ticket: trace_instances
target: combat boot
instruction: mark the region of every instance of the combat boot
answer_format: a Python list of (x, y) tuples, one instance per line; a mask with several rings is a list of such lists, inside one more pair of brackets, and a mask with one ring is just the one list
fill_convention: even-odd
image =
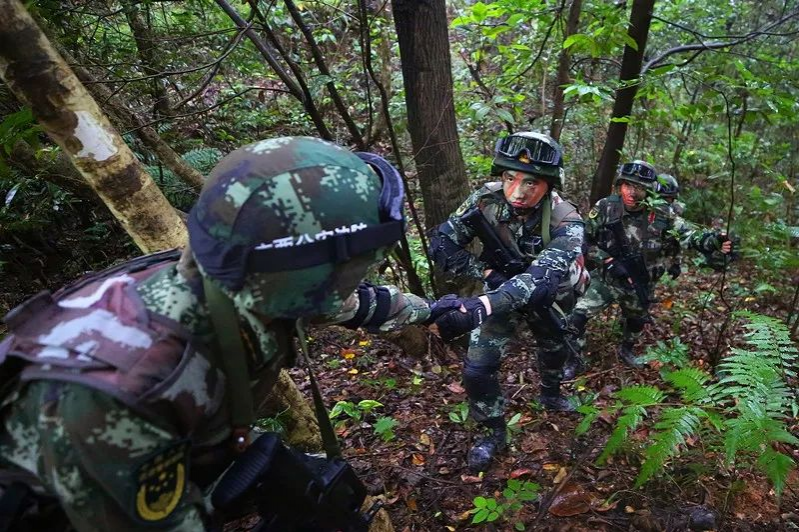
[(541, 394), (538, 399), (539, 403), (548, 411), (567, 412), (574, 412), (575, 408), (567, 398), (561, 395), (559, 386), (551, 387), (541, 386)]
[(633, 351), (633, 344), (627, 342), (623, 342), (618, 349), (617, 353), (620, 360), (625, 364), (633, 368), (639, 369), (644, 367), (644, 363), (640, 361)]
[(585, 372), (586, 366), (582, 357), (575, 354), (572, 354), (564, 365), (563, 370), (563, 380), (573, 380), (577, 376)]
[(493, 459), (507, 447), (507, 430), (505, 424), (504, 418), (495, 418), (489, 420), (486, 424), (489, 428), (488, 434), (478, 439), (474, 445), (470, 450), (468, 456), (468, 462), (469, 470), (475, 474), (485, 471), (488, 469)]

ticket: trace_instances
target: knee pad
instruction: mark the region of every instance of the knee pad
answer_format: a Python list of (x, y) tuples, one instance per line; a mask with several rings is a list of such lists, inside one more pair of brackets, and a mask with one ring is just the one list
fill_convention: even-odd
[(493, 377), (493, 376), (499, 369), (499, 364), (482, 364), (473, 362), (468, 359), (464, 361), (463, 370), (463, 376), (464, 380), (471, 379), (480, 379)]

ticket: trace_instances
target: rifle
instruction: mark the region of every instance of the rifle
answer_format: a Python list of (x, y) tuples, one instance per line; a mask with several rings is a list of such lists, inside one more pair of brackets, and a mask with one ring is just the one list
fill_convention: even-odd
[(637, 297), (645, 312), (648, 313), (651, 302), (649, 295), (651, 278), (643, 256), (640, 252), (634, 252), (625, 232), (621, 220), (609, 225), (609, 226), (614, 235), (618, 248), (619, 253), (615, 254), (611, 253), (614, 259), (624, 266), (633, 282), (633, 287)]
[(348, 532), (367, 532), (370, 523), (380, 506), (376, 504), (365, 513), (360, 510), (366, 496), (366, 489), (349, 464), (340, 457), (328, 458), (302, 453), (283, 444), (277, 433), (265, 433), (255, 440), (223, 476), (212, 493), (212, 504), (227, 520), (231, 517), (245, 515), (255, 509), (262, 519), (253, 530), (287, 530), (323, 532), (341, 531)]
[[(475, 235), (481, 242), (483, 246), (483, 251), (479, 258), (491, 268), (498, 271), (508, 278), (525, 272), (530, 265), (529, 261), (516, 249), (505, 244), (500, 238), (479, 208), (474, 207), (463, 214), (460, 220), (474, 231)], [(546, 313), (540, 312), (541, 316), (549, 320), (558, 330), (566, 332), (567, 328), (566, 320), (551, 307), (546, 308)]]

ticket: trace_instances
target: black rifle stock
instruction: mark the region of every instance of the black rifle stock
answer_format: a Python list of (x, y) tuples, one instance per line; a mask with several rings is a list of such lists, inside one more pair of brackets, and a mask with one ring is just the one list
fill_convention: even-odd
[(299, 452), (283, 444), (276, 433), (265, 433), (254, 441), (250, 446), (226, 472), (213, 491), (212, 499), (215, 509), (227, 517), (256, 509), (262, 519), (255, 530), (287, 530), (325, 532), (367, 532), (370, 522), (380, 506), (373, 506), (366, 514), (360, 511), (366, 496), (366, 489), (349, 464), (341, 458), (328, 459)]

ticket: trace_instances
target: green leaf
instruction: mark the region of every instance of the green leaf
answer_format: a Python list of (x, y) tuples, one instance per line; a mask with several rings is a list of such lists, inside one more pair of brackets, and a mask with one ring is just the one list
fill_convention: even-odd
[(498, 512), (494, 511), (493, 511), (488, 515), (487, 520), (488, 522), (492, 522), (498, 519), (500, 515)]
[(525, 18), (525, 15), (521, 13), (517, 13), (512, 15), (507, 19), (505, 23), (510, 26), (514, 26), (516, 25)]
[(626, 32), (622, 34), (622, 39), (626, 46), (628, 46), (635, 51), (638, 51), (638, 43)]
[(508, 110), (504, 109), (497, 109), (497, 115), (503, 120), (511, 124), (515, 124), (515, 120), (513, 116)]
[(477, 524), (486, 521), (490, 513), (490, 511), (484, 508), (483, 508), (476, 512), (472, 520), (472, 524)]
[(675, 68), (676, 68), (676, 65), (672, 64), (667, 64), (669, 65), (665, 65), (651, 69), (649, 72), (652, 75), (660, 75), (669, 72)]
[(475, 507), (480, 508), (485, 508), (487, 503), (487, 499), (482, 496), (478, 496), (474, 498), (473, 502)]
[(524, 532), (526, 529), (525, 525), (521, 522), (516, 522), (514, 526), (515, 530), (522, 532)]
[(378, 401), (372, 400), (363, 400), (358, 403), (358, 408), (367, 413), (373, 409), (378, 407), (382, 407), (384, 405)]
[(575, 45), (588, 46), (594, 45), (595, 41), (590, 36), (583, 34), (576, 33), (571, 35), (564, 40), (562, 47), (565, 49), (567, 49)]
[(611, 122), (616, 123), (628, 123), (632, 120), (631, 119), (628, 115), (623, 117), (613, 117), (611, 118)]

